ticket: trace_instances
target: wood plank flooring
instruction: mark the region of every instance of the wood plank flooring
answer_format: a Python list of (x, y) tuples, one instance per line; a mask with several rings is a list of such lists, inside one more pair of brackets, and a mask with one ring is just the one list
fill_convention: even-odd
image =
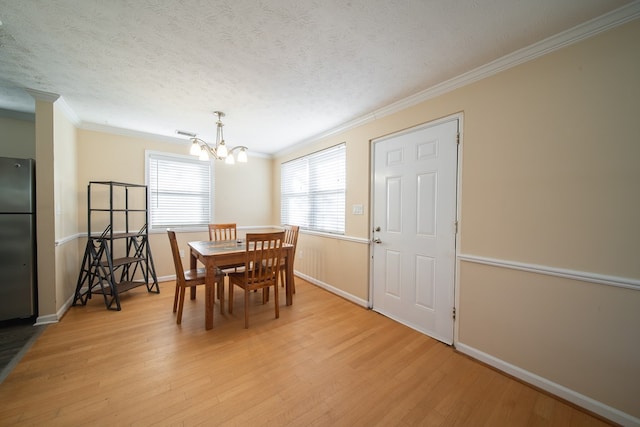
[(0, 322), (0, 384), (5, 379), (32, 344), (46, 327), (45, 325), (34, 326), (35, 318), (30, 318), (26, 319), (19, 319)]
[(60, 322), (47, 328), (0, 387), (0, 425), (27, 426), (141, 425), (338, 426), (486, 425), (491, 426), (603, 426), (607, 423), (472, 360), (447, 346), (369, 310), (361, 308), (298, 278), (294, 306), (285, 306), (283, 297), (279, 320), (274, 318), (273, 299), (263, 307), (260, 293), (251, 294), (250, 329), (243, 329), (243, 295), (237, 290), (233, 315), (221, 315), (216, 301), (213, 330), (204, 330), (204, 292), (201, 288), (195, 301), (186, 300), (182, 325), (176, 325), (172, 310), (174, 282), (161, 283), (161, 294), (147, 294), (143, 287), (122, 295), (122, 312), (107, 311), (101, 299), (96, 297), (83, 307), (72, 307)]

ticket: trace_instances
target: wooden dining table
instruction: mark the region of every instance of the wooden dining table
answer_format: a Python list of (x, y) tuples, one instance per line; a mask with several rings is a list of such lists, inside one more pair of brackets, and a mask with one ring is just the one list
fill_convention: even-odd
[[(216, 269), (228, 265), (238, 264), (245, 262), (246, 243), (244, 239), (237, 240), (217, 241), (197, 241), (187, 242), (190, 249), (190, 269), (196, 270), (198, 260), (204, 265), (206, 270), (205, 287), (205, 330), (213, 329), (213, 315), (215, 299), (215, 287)], [(292, 305), (293, 299), (293, 267), (292, 263), (294, 246), (283, 242), (283, 255), (285, 259), (285, 281), (286, 305)], [(220, 302), (220, 312), (224, 313), (224, 292), (223, 285), (220, 285), (218, 295)], [(193, 286), (190, 292), (196, 291)]]

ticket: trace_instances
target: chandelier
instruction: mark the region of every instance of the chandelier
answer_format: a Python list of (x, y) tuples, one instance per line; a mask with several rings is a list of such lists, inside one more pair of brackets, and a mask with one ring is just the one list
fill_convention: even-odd
[(217, 116), (216, 127), (216, 142), (213, 148), (210, 144), (194, 135), (190, 135), (192, 143), (190, 151), (190, 154), (198, 156), (200, 160), (209, 160), (209, 155), (218, 160), (223, 160), (228, 164), (234, 164), (236, 160), (233, 153), (237, 151), (237, 162), (244, 163), (248, 162), (247, 153), (248, 148), (245, 146), (239, 146), (228, 148), (225, 142), (223, 134), (223, 125), (221, 118), (225, 116), (224, 112), (218, 111), (213, 112)]

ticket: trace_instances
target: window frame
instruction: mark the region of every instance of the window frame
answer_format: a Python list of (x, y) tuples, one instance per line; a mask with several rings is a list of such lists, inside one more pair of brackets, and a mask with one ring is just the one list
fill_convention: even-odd
[[(314, 152), (282, 163), (280, 167), (280, 221), (284, 224), (300, 225), (301, 230), (316, 233), (324, 233), (332, 235), (346, 235), (346, 194), (347, 188), (346, 141)], [(336, 177), (341, 179), (341, 188), (337, 189), (318, 188), (319, 180), (313, 180), (314, 176), (322, 176), (322, 171), (333, 168), (331, 164), (325, 162), (335, 162), (335, 151), (340, 151), (342, 166), (343, 168)], [(337, 191), (343, 205), (338, 208), (338, 199), (333, 207), (333, 214), (340, 215), (325, 223), (329, 227), (323, 227), (319, 219), (326, 218), (326, 196)], [(284, 190), (290, 183), (285, 183), (285, 179), (294, 179), (296, 172), (299, 173), (306, 168), (302, 186), (307, 188), (303, 191), (299, 192)], [(302, 208), (298, 207), (291, 208), (292, 199), (307, 199)], [(291, 219), (295, 215), (306, 217), (300, 221)], [(324, 210), (325, 214), (317, 215)], [(325, 207), (325, 209), (317, 209), (321, 206)], [(284, 170), (290, 168), (289, 172)]]
[[(208, 224), (214, 221), (215, 203), (215, 170), (213, 160), (203, 161), (193, 156), (168, 152), (149, 150), (145, 150), (145, 183), (148, 189), (148, 205), (147, 220), (148, 228), (150, 232), (166, 231), (168, 229), (179, 229), (183, 231), (200, 231), (207, 228)], [(150, 167), (151, 160), (160, 158), (178, 163), (207, 164), (208, 168), (208, 173), (210, 178), (207, 198), (209, 207), (209, 217), (204, 223), (188, 225), (174, 224), (170, 225), (168, 224), (154, 225), (152, 222), (152, 212), (153, 208), (152, 199), (153, 190), (151, 186)]]

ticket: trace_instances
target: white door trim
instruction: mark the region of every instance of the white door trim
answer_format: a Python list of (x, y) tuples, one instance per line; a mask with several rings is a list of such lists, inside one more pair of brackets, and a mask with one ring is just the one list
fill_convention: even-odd
[(369, 139), (370, 182), (369, 211), (371, 213), (369, 220), (369, 283), (367, 307), (373, 309), (373, 267), (373, 222), (375, 181), (374, 154), (374, 141), (378, 142), (388, 137), (394, 137), (423, 128), (436, 126), (454, 120), (458, 120), (459, 137), (457, 163), (456, 204), (456, 220), (458, 223), (458, 229), (455, 235), (454, 268), (454, 303), (456, 311), (456, 318), (453, 323), (454, 328), (452, 346), (455, 347), (458, 341), (458, 324), (457, 319), (459, 316), (459, 263), (458, 254), (460, 249), (461, 221), (462, 168), (463, 152), (464, 118), (463, 111), (431, 121), (426, 122), (385, 135)]

